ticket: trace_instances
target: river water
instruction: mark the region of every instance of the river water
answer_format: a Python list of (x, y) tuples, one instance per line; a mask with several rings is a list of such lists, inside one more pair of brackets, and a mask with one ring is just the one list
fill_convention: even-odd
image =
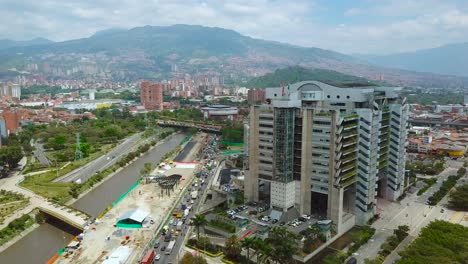
[[(180, 133), (174, 135), (168, 140), (155, 148), (138, 159), (118, 173), (80, 199), (75, 202), (72, 206), (95, 217), (99, 215), (106, 207), (110, 205), (131, 187), (139, 177), (139, 172), (143, 167), (145, 163), (152, 163), (159, 162), (162, 157), (167, 153), (173, 150), (188, 134)], [(15, 263), (41, 264), (46, 263), (55, 253), (69, 242), (75, 234), (71, 234), (48, 223), (44, 223), (1, 253), (0, 254), (0, 264), (17, 264)]]

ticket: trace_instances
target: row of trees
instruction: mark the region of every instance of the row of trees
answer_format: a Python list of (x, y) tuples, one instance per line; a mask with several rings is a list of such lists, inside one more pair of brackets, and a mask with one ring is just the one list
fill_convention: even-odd
[(419, 237), (410, 244), (406, 249), (399, 253), (402, 258), (396, 263), (401, 264), (426, 263), (467, 263), (468, 257), (468, 227), (439, 220), (436, 220), (432, 222), (421, 231)]
[(394, 234), (387, 238), (385, 242), (381, 245), (380, 250), (376, 258), (372, 260), (367, 259), (365, 260), (365, 264), (379, 264), (383, 263), (385, 259), (409, 234), (409, 226), (405, 225), (401, 225), (403, 226), (398, 226), (397, 229), (394, 229), (393, 233)]
[[(224, 252), (227, 258), (230, 260), (238, 261), (242, 259), (241, 254), (243, 248), (247, 251), (247, 260), (251, 260), (251, 251), (252, 249), (255, 253), (257, 263), (265, 263), (270, 260), (273, 260), (281, 264), (291, 263), (293, 255), (297, 252), (298, 248), (299, 235), (296, 234), (288, 230), (284, 227), (273, 227), (270, 231), (267, 239), (265, 240), (258, 238), (247, 237), (241, 240), (236, 236), (234, 235), (228, 238), (225, 243)], [(195, 226), (197, 233), (197, 240), (200, 240), (200, 228), (206, 225), (207, 221), (203, 215), (196, 215), (192, 220), (192, 225)]]
[(468, 211), (468, 184), (465, 184), (455, 188), (457, 189), (453, 190), (455, 191), (450, 192), (449, 197), (449, 203), (450, 207), (455, 208), (453, 209)]

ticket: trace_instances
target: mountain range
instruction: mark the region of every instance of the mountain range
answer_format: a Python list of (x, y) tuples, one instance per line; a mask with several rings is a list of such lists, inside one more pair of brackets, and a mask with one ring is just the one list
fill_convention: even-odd
[(455, 75), (468, 77), (468, 43), (456, 43), (434, 48), (402, 53), (386, 55), (359, 55), (357, 56), (373, 64), (388, 67), (424, 72), (428, 72), (440, 74)]
[(49, 44), (53, 43), (53, 41), (43, 38), (34, 38), (34, 39), (23, 41), (18, 41), (7, 39), (0, 39), (0, 50), (2, 49), (6, 49), (14, 47), (18, 47), (31, 46), (38, 45)]
[[(34, 70), (53, 77), (68, 77), (72, 78), (93, 75), (120, 80), (150, 79), (159, 80), (181, 72), (193, 74), (207, 72), (215, 72), (234, 78), (234, 82), (265, 74), (280, 68), (295, 66), (328, 69), (373, 80), (382, 80), (397, 85), (436, 86), (443, 87), (457, 87), (468, 84), (468, 78), (449, 75), (442, 75), (397, 69), (372, 65), (378, 62), (371, 57), (355, 57), (324, 49), (301, 47), (283, 43), (252, 38), (227, 29), (212, 27), (185, 25), (164, 26), (147, 26), (130, 29), (112, 29), (99, 32), (87, 38), (52, 43), (48, 42), (31, 45), (18, 45), (14, 47), (0, 49), (0, 71), (13, 68), (20, 71), (28, 70), (30, 64), (35, 64)], [(179, 69), (174, 72), (174, 65)]]

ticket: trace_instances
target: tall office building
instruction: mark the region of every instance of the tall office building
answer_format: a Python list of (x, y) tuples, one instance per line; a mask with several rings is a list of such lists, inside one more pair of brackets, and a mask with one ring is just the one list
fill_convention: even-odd
[(1, 82), (0, 85), (0, 98), (4, 96), (11, 97), (15, 98), (20, 99), (21, 95), (21, 88), (19, 85), (9, 82), (2, 84)]
[(341, 88), (314, 81), (297, 83), (283, 88), (266, 88), (266, 104), (251, 106), (249, 121), (245, 123), (247, 160), (245, 164), (246, 173), (245, 196), (248, 201), (268, 201), (276, 214), (289, 215), (285, 212), (296, 211), (298, 213), (320, 215), (333, 221), (339, 234), (347, 230), (356, 224), (364, 224), (376, 214), (378, 196), (392, 201), (400, 196), (405, 186), (405, 155), (406, 125), (408, 117), (408, 106), (405, 99), (399, 96), (400, 87), (361, 87)]
[(160, 83), (154, 83), (146, 81), (145, 81), (141, 83), (141, 91), (140, 95), (141, 99), (141, 104), (145, 109), (152, 110), (162, 110), (163, 106), (163, 85)]

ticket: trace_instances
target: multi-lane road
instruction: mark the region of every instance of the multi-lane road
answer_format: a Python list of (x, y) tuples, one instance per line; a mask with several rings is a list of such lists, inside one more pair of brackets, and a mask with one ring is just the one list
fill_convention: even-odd
[(123, 156), (134, 150), (139, 146), (149, 142), (154, 138), (149, 138), (145, 140), (141, 140), (143, 133), (140, 132), (129, 137), (125, 139), (118, 143), (116, 147), (111, 150), (106, 154), (92, 161), (81, 167), (76, 169), (65, 175), (54, 180), (54, 182), (74, 182), (80, 180), (83, 182), (98, 172), (103, 170), (111, 166), (117, 162)]
[[(198, 197), (195, 201), (184, 225), (183, 225), (181, 234), (177, 237), (175, 239), (176, 242), (171, 254), (166, 255), (162, 248), (167, 246), (170, 242), (164, 242), (164, 237), (160, 236), (159, 240), (160, 244), (155, 253), (161, 256), (160, 260), (155, 263), (167, 264), (172, 263), (179, 263), (179, 261), (182, 257), (181, 251), (190, 232), (189, 219), (193, 218), (197, 213), (201, 205), (200, 203), (203, 201), (206, 196), (206, 192), (211, 184), (212, 180), (215, 176), (216, 173), (219, 173), (219, 170), (214, 170), (207, 174), (205, 180), (205, 184), (200, 186), (200, 181), (198, 184), (199, 192)], [(182, 203), (191, 204), (186, 202), (190, 199), (190, 192), (186, 192), (182, 194), (183, 196), (176, 208), (181, 209)], [(175, 229), (175, 226), (170, 226), (169, 229)], [(207, 169), (204, 166), (203, 169)], [(191, 187), (192, 189), (195, 187)]]

